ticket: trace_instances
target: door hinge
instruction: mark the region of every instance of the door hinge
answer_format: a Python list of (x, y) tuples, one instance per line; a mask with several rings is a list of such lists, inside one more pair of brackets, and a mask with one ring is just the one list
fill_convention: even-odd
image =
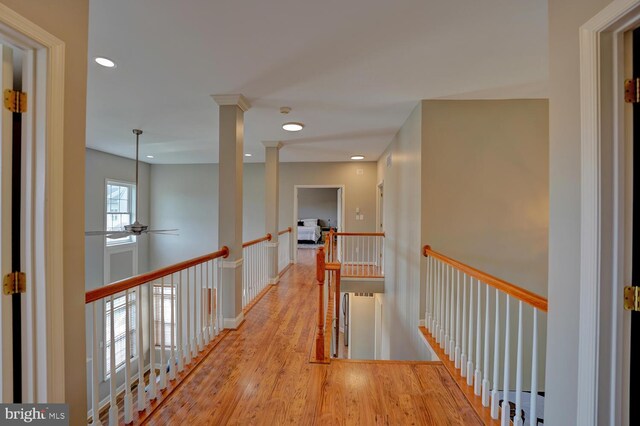
[(3, 292), (5, 295), (9, 295), (21, 293), (26, 293), (26, 274), (22, 272), (13, 272), (5, 275), (3, 283)]
[(624, 309), (634, 311), (640, 311), (640, 287), (636, 286), (624, 286)]
[(4, 90), (4, 104), (6, 108), (12, 112), (17, 113), (25, 113), (27, 110), (27, 97), (26, 93), (19, 91), (8, 89)]

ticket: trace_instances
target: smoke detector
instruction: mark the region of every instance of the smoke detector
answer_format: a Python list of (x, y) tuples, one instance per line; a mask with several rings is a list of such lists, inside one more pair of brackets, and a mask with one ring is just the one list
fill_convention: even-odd
[(286, 106), (284, 106), (280, 108), (280, 113), (285, 115), (290, 113), (291, 112), (291, 108)]

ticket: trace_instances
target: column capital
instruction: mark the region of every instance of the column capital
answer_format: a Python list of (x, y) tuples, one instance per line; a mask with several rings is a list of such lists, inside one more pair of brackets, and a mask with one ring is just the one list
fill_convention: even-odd
[(217, 95), (210, 95), (219, 106), (226, 106), (230, 105), (237, 106), (245, 112), (252, 107), (249, 102), (242, 94), (221, 94)]
[(283, 146), (282, 142), (278, 141), (263, 141), (262, 143), (265, 148), (275, 148), (279, 149)]

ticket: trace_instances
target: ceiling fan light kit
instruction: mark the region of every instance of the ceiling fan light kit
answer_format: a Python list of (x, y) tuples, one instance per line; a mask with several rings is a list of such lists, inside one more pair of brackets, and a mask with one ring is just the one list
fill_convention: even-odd
[[(99, 235), (104, 236), (109, 239), (118, 239), (127, 237), (132, 235), (137, 236), (151, 233), (163, 235), (179, 235), (176, 233), (179, 229), (149, 230), (149, 226), (141, 223), (136, 219), (134, 223), (124, 226), (124, 230), (108, 231), (89, 231), (85, 232), (85, 236), (94, 236)], [(143, 131), (139, 129), (132, 129), (136, 137), (136, 156), (135, 165), (136, 209), (139, 205), (139, 193), (138, 189), (139, 177), (139, 138)]]

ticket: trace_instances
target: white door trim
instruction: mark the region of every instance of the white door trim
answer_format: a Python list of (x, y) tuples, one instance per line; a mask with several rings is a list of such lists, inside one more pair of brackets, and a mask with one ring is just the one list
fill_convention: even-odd
[(298, 204), (298, 188), (317, 188), (340, 189), (342, 190), (342, 211), (340, 212), (341, 226), (345, 228), (345, 203), (346, 199), (345, 192), (345, 184), (332, 185), (326, 184), (328, 185), (294, 185), (293, 216), (292, 229), (293, 247), (295, 247), (293, 254), (293, 263), (297, 263), (297, 244), (298, 238), (297, 238)]
[(624, 32), (637, 27), (640, 22), (640, 0), (618, 0), (613, 2), (580, 28), (581, 163), (581, 237), (579, 342), (577, 411), (576, 416), (578, 425), (622, 425), (622, 334), (624, 315), (621, 304), (624, 272), (623, 258), (624, 252), (625, 173), (624, 166), (624, 103), (623, 98), (624, 64)]
[(31, 259), (27, 285), (32, 291), (36, 306), (34, 322), (38, 345), (35, 355), (36, 373), (33, 398), (39, 402), (64, 402), (65, 398), (63, 256), (63, 156), (65, 43), (4, 5), (0, 3), (0, 34), (8, 41), (27, 52), (31, 52), (36, 62), (35, 89), (28, 96), (28, 104), (35, 119), (27, 140), (31, 150), (26, 172), (33, 177), (27, 195), (32, 202), (31, 217), (23, 218), (30, 227), (26, 234), (30, 235)]

